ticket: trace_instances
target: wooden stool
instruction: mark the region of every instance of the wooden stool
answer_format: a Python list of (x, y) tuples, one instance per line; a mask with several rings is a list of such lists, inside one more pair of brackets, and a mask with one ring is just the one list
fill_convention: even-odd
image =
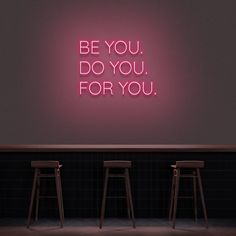
[[(134, 212), (132, 198), (131, 192), (131, 188), (129, 174), (129, 168), (131, 168), (131, 161), (104, 161), (103, 165), (105, 169), (105, 176), (103, 194), (101, 211), (100, 224), (99, 228), (100, 227), (101, 229), (104, 221), (105, 208), (106, 202), (106, 198), (110, 198), (107, 195), (107, 191), (108, 179), (109, 177), (113, 177), (124, 178), (125, 182), (125, 186), (126, 196), (115, 196), (118, 198), (126, 198), (127, 202), (128, 217), (132, 219), (132, 224), (134, 229), (135, 227)], [(116, 174), (118, 173), (110, 173), (110, 169), (122, 169), (122, 173)]]
[[(64, 217), (64, 210), (63, 206), (62, 189), (61, 184), (60, 169), (63, 165), (60, 165), (58, 161), (32, 161), (31, 163), (31, 167), (35, 169), (34, 172), (34, 177), (30, 204), (28, 218), (27, 224), (27, 228), (29, 228), (31, 221), (32, 212), (34, 203), (34, 200), (36, 200), (35, 211), (35, 221), (39, 220), (38, 219), (39, 198), (57, 198), (58, 202), (59, 211), (60, 219), (60, 223), (61, 227), (63, 227)], [(56, 191), (57, 195), (55, 196), (41, 196), (40, 193), (40, 178), (55, 178), (56, 187)], [(45, 169), (49, 170), (49, 169), (53, 170), (53, 173), (43, 173), (43, 170), (47, 170)]]
[[(195, 221), (197, 218), (197, 181), (198, 183), (203, 210), (205, 221), (205, 225), (207, 229), (208, 227), (208, 221), (206, 208), (203, 191), (200, 173), (200, 168), (204, 168), (204, 161), (176, 161), (176, 165), (170, 165), (173, 169), (173, 175), (171, 192), (171, 196), (169, 214), (169, 220), (172, 220), (172, 227), (175, 228), (175, 224), (177, 207), (177, 202), (178, 198), (193, 198), (194, 200), (194, 205)], [(180, 178), (192, 178), (193, 180), (193, 196), (186, 196), (180, 197), (178, 196), (179, 192), (179, 182)], [(181, 170), (185, 170), (190, 171), (190, 174), (181, 173)]]

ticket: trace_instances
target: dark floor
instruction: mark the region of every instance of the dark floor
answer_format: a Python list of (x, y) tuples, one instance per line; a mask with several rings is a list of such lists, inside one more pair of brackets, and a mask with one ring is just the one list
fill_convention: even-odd
[(36, 223), (32, 225), (29, 230), (25, 227), (26, 219), (0, 219), (0, 236), (24, 236), (33, 235), (62, 236), (66, 235), (70, 236), (91, 235), (89, 236), (98, 235), (139, 235), (139, 236), (143, 235), (150, 236), (154, 235), (169, 236), (179, 236), (183, 235), (196, 236), (234, 236), (236, 235), (236, 219), (209, 219), (209, 229), (204, 229), (204, 222), (200, 219), (196, 224), (194, 221), (186, 219), (178, 219), (175, 230), (172, 229), (167, 221), (163, 219), (137, 219), (136, 221), (137, 229), (132, 228), (129, 221), (125, 219), (106, 219), (103, 229), (98, 228), (98, 219), (66, 219), (63, 230), (59, 226), (59, 221), (55, 220), (41, 219)]

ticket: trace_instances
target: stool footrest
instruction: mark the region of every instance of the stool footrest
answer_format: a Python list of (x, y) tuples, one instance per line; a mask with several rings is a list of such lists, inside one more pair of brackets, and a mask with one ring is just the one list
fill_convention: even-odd
[(38, 177), (42, 178), (40, 177), (45, 178), (49, 178), (54, 177), (55, 179), (55, 174), (39, 174)]
[(123, 174), (109, 174), (108, 177), (119, 177), (124, 178), (126, 176)]
[(193, 199), (195, 197), (191, 196), (178, 196), (178, 198), (187, 199)]
[(57, 198), (57, 196), (39, 196), (39, 198)]
[(105, 198), (124, 198), (124, 199), (128, 197), (124, 196), (108, 196)]
[(189, 174), (182, 174), (181, 173), (180, 178), (195, 178), (198, 177), (190, 174)]

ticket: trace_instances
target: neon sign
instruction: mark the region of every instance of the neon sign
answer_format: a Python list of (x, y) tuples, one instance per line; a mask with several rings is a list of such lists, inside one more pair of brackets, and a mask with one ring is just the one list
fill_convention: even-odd
[[(144, 53), (141, 49), (141, 45), (140, 41), (127, 41), (122, 40), (114, 41), (104, 41), (94, 40), (90, 41), (82, 40), (79, 43), (79, 53), (80, 57), (79, 66), (79, 77), (78, 92), (80, 96), (86, 95), (86, 94), (94, 96), (101, 96), (121, 94), (123, 96), (136, 96), (140, 95), (147, 96), (157, 96), (156, 88), (154, 87), (154, 83), (148, 76), (145, 66), (145, 60), (142, 58)], [(104, 61), (104, 57), (99, 58), (101, 55), (101, 46), (102, 46), (107, 56)], [(106, 77), (104, 82), (104, 73), (106, 72), (110, 73), (109, 80)]]

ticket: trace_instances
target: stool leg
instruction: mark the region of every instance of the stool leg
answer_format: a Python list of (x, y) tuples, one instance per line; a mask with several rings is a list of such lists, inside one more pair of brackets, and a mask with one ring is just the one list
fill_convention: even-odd
[(109, 168), (106, 168), (105, 175), (104, 186), (103, 193), (102, 204), (101, 209), (100, 224), (99, 226), (101, 229), (104, 221), (105, 208), (106, 202), (107, 188), (108, 182)]
[(128, 218), (131, 219), (130, 212), (130, 202), (129, 198), (128, 185), (127, 179), (125, 177), (125, 186), (126, 194), (127, 208)]
[(36, 195), (36, 202), (35, 217), (35, 221), (38, 221), (38, 216), (39, 202), (40, 187), (40, 170), (38, 170), (37, 186)]
[(62, 188), (61, 179), (60, 168), (58, 172), (59, 176), (59, 185), (61, 200), (61, 206), (62, 210), (63, 224), (64, 222), (64, 208), (63, 201)]
[(205, 201), (204, 197), (202, 184), (201, 177), (199, 169), (197, 169), (197, 173), (198, 181), (200, 192), (201, 199), (203, 210), (205, 221), (205, 225), (207, 229), (208, 227), (208, 221), (206, 207)]
[(137, 227), (135, 226), (134, 211), (132, 198), (131, 189), (129, 174), (127, 167), (125, 170), (125, 176), (127, 183), (128, 190), (128, 194), (130, 206), (131, 212), (131, 216), (133, 227), (133, 228)]
[(59, 182), (59, 177), (58, 170), (59, 169), (55, 168), (55, 176), (56, 188), (58, 203), (59, 211), (60, 221), (60, 225), (62, 229), (63, 226), (63, 216), (62, 209), (61, 200), (61, 196)]
[(172, 228), (175, 229), (176, 214), (177, 208), (178, 197), (179, 189), (179, 183), (180, 175), (180, 171), (181, 170), (177, 169), (175, 171), (175, 183), (174, 198), (173, 216), (173, 219)]
[(197, 192), (196, 179), (197, 175), (196, 177), (196, 171), (193, 171), (193, 185), (194, 199), (194, 213), (195, 221), (197, 221)]
[(31, 196), (29, 211), (28, 216), (27, 224), (27, 228), (29, 228), (30, 225), (32, 212), (34, 200), (35, 196), (36, 184), (38, 176), (38, 169), (36, 168), (34, 172), (34, 177), (32, 189)]
[(172, 182), (171, 191), (170, 201), (169, 214), (169, 220), (170, 220), (172, 219), (173, 209), (174, 196), (175, 184), (175, 174), (173, 169), (173, 172)]

